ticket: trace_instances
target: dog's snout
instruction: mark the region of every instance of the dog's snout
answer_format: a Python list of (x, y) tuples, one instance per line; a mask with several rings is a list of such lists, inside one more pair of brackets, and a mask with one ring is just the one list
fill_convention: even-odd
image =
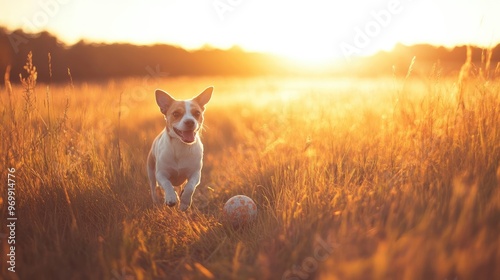
[(184, 125), (189, 128), (193, 128), (195, 125), (195, 121), (191, 119), (188, 119), (184, 121)]

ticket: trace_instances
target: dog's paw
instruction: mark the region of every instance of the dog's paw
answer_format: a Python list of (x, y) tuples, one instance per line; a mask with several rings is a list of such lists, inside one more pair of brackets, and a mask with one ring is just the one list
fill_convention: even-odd
[(167, 205), (168, 207), (172, 207), (178, 204), (176, 203), (179, 203), (179, 198), (178, 200), (177, 196), (173, 196), (171, 197), (165, 197), (165, 205)]
[(173, 189), (170, 191), (166, 191), (165, 193), (165, 197), (164, 204), (170, 207), (176, 206), (177, 205), (179, 201), (179, 196), (178, 198), (177, 191), (176, 193)]
[(171, 199), (165, 198), (165, 205), (170, 206), (168, 207), (172, 207), (176, 205), (177, 205), (178, 201), (178, 199), (177, 198), (173, 199)]
[(181, 211), (185, 211), (191, 206), (192, 200), (191, 195), (188, 194), (190, 193), (185, 193), (183, 189), (180, 199), (180, 209)]
[(190, 206), (190, 204), (187, 204), (181, 203), (179, 209), (184, 212), (188, 210)]

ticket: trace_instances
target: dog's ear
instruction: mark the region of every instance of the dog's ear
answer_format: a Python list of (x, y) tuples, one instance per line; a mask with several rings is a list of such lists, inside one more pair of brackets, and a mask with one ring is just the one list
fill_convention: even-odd
[(168, 109), (172, 104), (175, 100), (175, 99), (171, 97), (168, 93), (160, 89), (157, 89), (155, 92), (156, 97), (156, 101), (161, 111), (165, 116), (166, 114)]
[(193, 100), (199, 104), (202, 109), (204, 109), (204, 106), (208, 103), (211, 98), (213, 90), (213, 86), (211, 86), (205, 89), (205, 90), (193, 99)]

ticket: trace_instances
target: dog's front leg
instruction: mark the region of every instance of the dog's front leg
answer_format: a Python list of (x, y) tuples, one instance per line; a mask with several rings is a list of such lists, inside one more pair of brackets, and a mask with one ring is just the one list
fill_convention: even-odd
[(170, 207), (175, 206), (178, 202), (179, 201), (177, 193), (176, 193), (172, 184), (166, 175), (161, 172), (157, 172), (156, 174), (156, 178), (160, 186), (164, 189), (165, 195), (165, 204)]
[(188, 179), (188, 180), (181, 194), (180, 205), (180, 209), (181, 211), (185, 211), (190, 207), (192, 200), (192, 196), (196, 188), (200, 182), (201, 176), (201, 170), (196, 172)]

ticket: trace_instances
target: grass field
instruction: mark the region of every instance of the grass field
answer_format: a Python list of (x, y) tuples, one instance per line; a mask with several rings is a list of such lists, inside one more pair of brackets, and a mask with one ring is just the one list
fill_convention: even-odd
[[(0, 202), (2, 217), (7, 217), (7, 178), (10, 168), (15, 168), (16, 274), (6, 271), (8, 229), (2, 225), (2, 279), (444, 279), (500, 279), (500, 80), (476, 74), (442, 78), (437, 72), (424, 78), (410, 75), (375, 79), (185, 77), (149, 79), (134, 78), (97, 83), (35, 84), (33, 79), (24, 84), (2, 87), (0, 117), (2, 198)], [(209, 85), (215, 86), (214, 97), (207, 107), (202, 138), (205, 145), (204, 170), (191, 208), (186, 214), (169, 207), (153, 208), (144, 163), (151, 143), (165, 123), (154, 101), (154, 89), (160, 87), (179, 98), (193, 97)], [(237, 231), (221, 222), (221, 209), (226, 200), (236, 194), (246, 194), (256, 201), (259, 211), (257, 222)]]

